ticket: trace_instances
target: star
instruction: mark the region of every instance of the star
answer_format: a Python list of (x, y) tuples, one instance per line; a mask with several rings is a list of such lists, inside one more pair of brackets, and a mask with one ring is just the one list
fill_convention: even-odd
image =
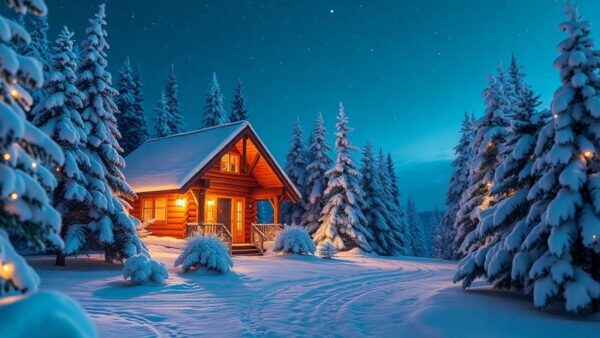
[(333, 14), (334, 13), (334, 9), (330, 9), (330, 13)]

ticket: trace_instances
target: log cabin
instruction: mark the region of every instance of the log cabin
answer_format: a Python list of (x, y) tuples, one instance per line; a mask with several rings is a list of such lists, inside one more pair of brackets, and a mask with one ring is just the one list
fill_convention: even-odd
[[(132, 202), (130, 213), (145, 222), (149, 222), (148, 229), (153, 235), (183, 238), (196, 233), (217, 234), (228, 244), (233, 253), (263, 253), (263, 240), (268, 240), (280, 227), (279, 212), (282, 201), (299, 201), (300, 193), (247, 121), (242, 121), (146, 141), (126, 158), (127, 166), (123, 172), (127, 181), (139, 198)], [(257, 203), (260, 199), (269, 201), (273, 208), (273, 224), (257, 224)]]

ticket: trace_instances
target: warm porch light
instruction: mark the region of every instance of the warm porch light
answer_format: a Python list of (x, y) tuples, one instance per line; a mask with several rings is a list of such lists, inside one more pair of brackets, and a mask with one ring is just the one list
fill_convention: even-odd
[(208, 206), (214, 206), (214, 200), (208, 200), (207, 203)]
[(179, 207), (183, 207), (185, 204), (185, 200), (183, 198), (180, 198), (176, 199), (176, 206)]
[(593, 157), (593, 153), (590, 151), (584, 151), (583, 153), (584, 157), (588, 158), (589, 159)]

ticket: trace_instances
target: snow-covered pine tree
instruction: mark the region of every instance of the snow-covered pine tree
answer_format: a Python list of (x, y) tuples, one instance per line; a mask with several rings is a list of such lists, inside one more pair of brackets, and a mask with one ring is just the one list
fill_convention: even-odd
[(306, 171), (306, 178), (304, 186), (306, 197), (306, 203), (302, 220), (302, 224), (306, 229), (312, 236), (319, 226), (319, 219), (325, 203), (324, 191), (327, 186), (326, 176), (325, 174), (331, 167), (332, 161), (329, 155), (330, 148), (326, 139), (326, 130), (321, 112), (317, 117), (313, 131), (311, 134), (310, 142), (307, 153), (307, 158), (311, 162), (307, 162)]
[(121, 135), (120, 143), (123, 149), (123, 156), (127, 156), (131, 152), (137, 148), (145, 139), (145, 120), (142, 112), (138, 111), (136, 81), (135, 83), (133, 72), (129, 58), (126, 58), (119, 72), (118, 85), (117, 84), (119, 95), (114, 99), (118, 109), (117, 118), (118, 129)]
[(246, 106), (244, 93), (243, 84), (239, 79), (234, 90), (234, 94), (232, 103), (232, 107), (229, 119), (230, 122), (242, 121), (243, 120), (248, 120), (248, 112)]
[(154, 130), (155, 128), (154, 136), (159, 138), (169, 136), (173, 134), (170, 128), (172, 117), (167, 108), (166, 97), (164, 91), (162, 91), (159, 100), (155, 108), (155, 112), (156, 116)]
[(373, 238), (367, 227), (366, 220), (362, 212), (364, 204), (363, 193), (359, 183), (360, 175), (351, 156), (351, 152), (358, 151), (355, 147), (351, 145), (347, 133), (352, 130), (348, 125), (348, 119), (344, 110), (344, 105), (340, 104), (336, 127), (336, 145), (337, 155), (335, 165), (325, 173), (327, 186), (324, 192), (325, 204), (321, 213), (320, 226), (313, 236), (316, 244), (318, 245), (328, 240), (334, 243), (339, 250), (349, 250), (357, 247), (368, 252), (373, 251), (368, 243)]
[(67, 231), (65, 241), (65, 252), (69, 255), (87, 247), (104, 250), (107, 260), (122, 260), (142, 252), (144, 247), (136, 234), (136, 226), (140, 221), (128, 215), (126, 199), (135, 199), (136, 195), (125, 181), (121, 170), (126, 163), (119, 153), (121, 149), (118, 142), (120, 135), (117, 128), (115, 115), (118, 110), (112, 98), (119, 93), (111, 87), (111, 75), (107, 70), (106, 51), (109, 47), (106, 41), (106, 24), (105, 5), (101, 3), (97, 14), (89, 21), (90, 25), (86, 30), (87, 36), (83, 43), (81, 61), (78, 70), (78, 87), (86, 97), (81, 114), (87, 136), (87, 153), (90, 158), (92, 171), (103, 178), (89, 182), (92, 187), (92, 203), (87, 203), (88, 221), (70, 225)]
[(461, 258), (478, 248), (481, 243), (477, 241), (475, 229), (479, 221), (485, 217), (486, 210), (495, 203), (489, 193), (493, 187), (495, 171), (499, 163), (499, 154), (502, 148), (506, 131), (506, 113), (503, 109), (506, 105), (506, 99), (503, 95), (503, 90), (500, 84), (493, 76), (488, 76), (489, 85), (483, 94), (486, 106), (485, 114), (475, 122), (476, 133), (472, 145), (473, 153), (469, 171), (469, 186), (461, 198), (460, 204), (455, 225), (456, 235), (454, 241), (454, 247), (458, 248), (456, 257)]
[(137, 113), (138, 118), (134, 120), (136, 122), (137, 128), (139, 132), (138, 141), (139, 143), (136, 148), (148, 139), (149, 135), (147, 125), (147, 121), (145, 113), (144, 105), (145, 97), (140, 68), (138, 66), (133, 70), (134, 94), (134, 109)]
[(172, 65), (167, 81), (164, 93), (166, 101), (166, 106), (167, 110), (172, 117), (169, 123), (169, 127), (172, 134), (177, 134), (181, 133), (185, 131), (185, 121), (179, 107), (178, 89), (178, 85), (177, 80), (174, 69), (174, 65)]
[[(22, 54), (36, 59), (41, 63), (44, 75), (46, 77), (49, 66), (51, 55), (47, 35), (49, 28), (47, 16), (33, 16), (30, 15), (22, 17), (26, 31), (30, 34), (31, 39), (29, 44), (23, 45), (19, 50)], [(29, 90), (33, 100), (33, 108), (46, 95), (43, 90), (43, 88), (33, 88)], [(32, 110), (30, 110), (25, 113), (30, 121), (33, 117), (31, 114)]]
[(407, 250), (409, 239), (406, 225), (404, 221), (404, 213), (400, 205), (400, 194), (391, 154), (388, 153), (387, 159), (384, 155), (382, 148), (380, 147), (377, 160), (377, 165), (379, 177), (382, 187), (381, 193), (382, 200), (388, 211), (386, 222), (391, 228), (393, 237), (398, 246), (393, 254), (407, 254)]
[(425, 257), (429, 254), (425, 244), (425, 240), (423, 226), (415, 203), (413, 198), (410, 195), (408, 198), (406, 210), (406, 219), (408, 230), (410, 236), (411, 252), (410, 254), (417, 257)]
[(457, 247), (453, 244), (456, 233), (455, 225), (457, 214), (461, 206), (460, 202), (462, 197), (469, 186), (469, 169), (473, 153), (472, 144), (474, 137), (473, 118), (469, 113), (465, 112), (460, 132), (461, 136), (458, 143), (454, 148), (455, 154), (455, 158), (452, 163), (454, 170), (450, 180), (445, 202), (447, 208), (442, 221), (439, 227), (435, 245), (437, 249), (437, 258), (450, 259), (457, 256)]
[(386, 203), (384, 202), (385, 196), (380, 176), (381, 172), (379, 164), (375, 159), (371, 143), (367, 142), (363, 149), (360, 184), (364, 194), (364, 202), (362, 212), (367, 222), (367, 226), (373, 237), (369, 242), (370, 247), (379, 255), (393, 255), (398, 254), (401, 250), (401, 244), (397, 242), (392, 227), (389, 222), (392, 221), (392, 214), (393, 210), (388, 210)]
[(430, 251), (430, 256), (435, 258), (436, 257), (440, 257), (441, 248), (439, 245), (441, 242), (440, 238), (442, 234), (441, 230), (441, 226), (443, 221), (443, 214), (441, 213), (436, 205), (429, 220), (431, 235), (430, 244), (431, 244)]
[[(43, 72), (40, 64), (37, 60), (19, 54), (13, 47), (30, 43), (30, 35), (16, 23), (5, 17), (0, 16), (5, 29), (0, 33), (0, 57), (3, 61), (0, 65), (1, 76), (0, 82), (0, 230), (4, 230), (14, 240), (25, 243), (32, 249), (43, 250), (54, 247), (61, 248), (63, 244), (59, 234), (61, 223), (60, 215), (51, 205), (47, 193), (52, 191), (57, 183), (51, 170), (63, 164), (64, 156), (59, 146), (25, 118), (25, 111), (30, 110), (33, 101), (26, 88), (40, 88), (43, 83)], [(34, 274), (24, 270), (31, 270), (15, 252), (1, 252), (6, 258), (8, 267), (18, 259), (24, 264), (12, 265), (13, 271), (4, 271), (0, 280), (0, 284), (6, 293), (8, 285), (31, 284), (33, 289), (39, 281), (26, 284), (25, 277)], [(29, 13), (40, 16), (46, 15), (47, 9), (43, 1), (10, 1), (5, 3), (9, 8), (23, 15)], [(3, 233), (2, 250), (12, 250)], [(22, 280), (12, 281), (13, 276)]]
[[(86, 146), (87, 136), (79, 110), (83, 107), (84, 96), (77, 87), (76, 68), (77, 70), (76, 57), (73, 51), (73, 34), (64, 26), (57, 39), (44, 88), (47, 96), (38, 103), (33, 112), (33, 122), (60, 146), (65, 156), (65, 161), (62, 167), (52, 168), (58, 181), (58, 185), (52, 197), (52, 203), (62, 216), (63, 224), (63, 231), (68, 225), (80, 220), (82, 207), (86, 203), (92, 203), (92, 196), (88, 189), (88, 182), (99, 178), (87, 175), (93, 174), (90, 170), (90, 160), (86, 153)], [(60, 251), (57, 256), (57, 265), (64, 265), (64, 256)]]
[(302, 195), (300, 199), (297, 203), (290, 202), (288, 201), (283, 203), (281, 207), (281, 219), (283, 223), (289, 225), (294, 224), (298, 225), (301, 224), (305, 205), (306, 196), (304, 189), (306, 174), (306, 150), (304, 145), (303, 134), (300, 121), (301, 120), (297, 119), (293, 129), (290, 145), (286, 158), (285, 171), (287, 175), (297, 187)]
[(528, 291), (533, 293), (534, 303), (537, 307), (544, 307), (551, 299), (563, 299), (568, 311), (577, 312), (590, 307), (600, 296), (600, 151), (599, 147), (600, 109), (599, 79), (600, 55), (590, 37), (591, 29), (590, 23), (581, 19), (576, 6), (569, 1), (566, 6), (567, 20), (560, 25), (561, 29), (568, 34), (568, 38), (558, 45), (559, 55), (553, 64), (559, 72), (562, 85), (555, 91), (551, 107), (554, 120), (542, 130), (537, 142), (533, 174), (541, 178), (532, 186), (528, 197), (533, 203), (529, 216), (532, 221), (532, 229), (526, 236), (520, 252), (514, 257), (512, 274), (514, 278), (531, 278), (533, 287)]
[(202, 124), (202, 128), (217, 126), (228, 122), (223, 107), (223, 96), (221, 93), (220, 86), (219, 86), (216, 73), (213, 73), (211, 86), (206, 95), (206, 101), (204, 111), (204, 115)]

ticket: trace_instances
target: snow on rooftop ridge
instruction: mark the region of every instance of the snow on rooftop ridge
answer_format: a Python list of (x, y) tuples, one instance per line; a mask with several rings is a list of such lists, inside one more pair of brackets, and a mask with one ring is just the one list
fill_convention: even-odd
[(237, 124), (242, 124), (250, 126), (249, 122), (245, 120), (241, 120), (243, 121), (238, 121), (210, 127), (207, 127), (200, 129), (189, 131), (162, 137), (152, 138), (145, 141), (146, 142), (151, 142), (170, 138), (184, 136), (197, 133), (209, 131), (215, 129), (227, 127), (236, 125)]

